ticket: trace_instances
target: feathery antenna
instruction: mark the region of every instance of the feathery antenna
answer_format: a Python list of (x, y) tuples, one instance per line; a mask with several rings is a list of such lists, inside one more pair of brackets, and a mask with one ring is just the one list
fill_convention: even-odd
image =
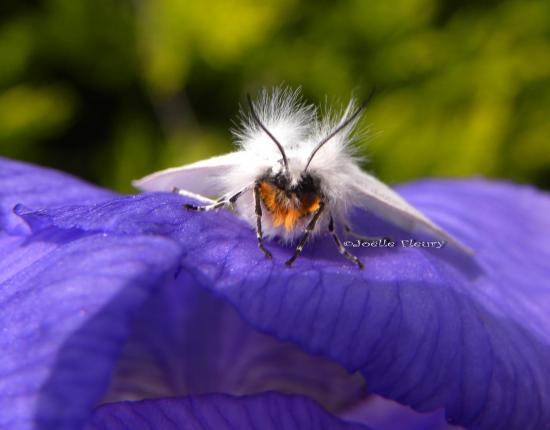
[(318, 152), (321, 147), (329, 141), (341, 131), (347, 127), (351, 123), (362, 113), (370, 102), (375, 92), (375, 88), (373, 88), (369, 94), (367, 98), (356, 110), (349, 118), (339, 125), (326, 137), (316, 146), (309, 157), (305, 167), (304, 172), (306, 171), (314, 156)]
[(251, 99), (250, 94), (247, 94), (247, 99), (252, 116), (255, 121), (262, 129), (273, 141), (277, 146), (282, 155), (286, 174), (289, 172), (288, 161), (282, 145), (280, 143), (272, 134), (261, 121), (258, 116), (255, 110)]

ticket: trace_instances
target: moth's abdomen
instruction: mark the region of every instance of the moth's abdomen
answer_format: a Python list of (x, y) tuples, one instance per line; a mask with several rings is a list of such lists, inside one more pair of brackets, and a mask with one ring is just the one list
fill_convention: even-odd
[(284, 227), (287, 231), (291, 231), (295, 228), (298, 221), (305, 216), (313, 213), (320, 207), (320, 196), (313, 194), (300, 194), (286, 191), (274, 185), (267, 181), (260, 182), (260, 195), (264, 204), (272, 218), (273, 227)]

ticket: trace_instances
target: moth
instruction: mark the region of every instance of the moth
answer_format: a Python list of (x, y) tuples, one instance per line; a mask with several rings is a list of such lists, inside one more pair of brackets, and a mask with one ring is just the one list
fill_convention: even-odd
[[(360, 207), (408, 231), (422, 231), (442, 239), (470, 255), (471, 250), (424, 216), (388, 186), (360, 168), (353, 132), (372, 95), (360, 106), (352, 98), (341, 116), (328, 112), (321, 118), (317, 108), (304, 102), (298, 90), (276, 88), (271, 91), (263, 90), (255, 102), (248, 96), (248, 112), (241, 111), (240, 126), (232, 130), (237, 150), (228, 154), (217, 156), (190, 164), (160, 171), (133, 182), (135, 187), (143, 191), (172, 191), (201, 200), (207, 204), (199, 206), (185, 203), (184, 208), (193, 211), (209, 211), (224, 208), (232, 209), (255, 229), (259, 248), (268, 259), (272, 257), (263, 240), (267, 238), (277, 237), (288, 243), (298, 242), (293, 254), (285, 263), (290, 267), (301, 253), (308, 239), (326, 232), (330, 234), (340, 254), (362, 269), (364, 264), (344, 247), (338, 232), (343, 228), (346, 234), (362, 237), (349, 226), (349, 215), (352, 208)], [(216, 201), (204, 196), (217, 196)]]

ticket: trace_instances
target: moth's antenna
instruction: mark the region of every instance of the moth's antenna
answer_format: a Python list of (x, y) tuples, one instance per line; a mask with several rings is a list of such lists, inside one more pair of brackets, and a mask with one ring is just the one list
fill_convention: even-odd
[(306, 171), (314, 156), (322, 146), (332, 139), (337, 134), (344, 129), (358, 117), (365, 109), (370, 102), (375, 92), (375, 88), (373, 88), (369, 94), (367, 98), (356, 110), (350, 117), (338, 126), (326, 137), (319, 143), (317, 145), (309, 157), (305, 167), (304, 172)]
[(251, 99), (250, 94), (247, 94), (247, 98), (250, 109), (252, 116), (255, 121), (266, 133), (273, 141), (277, 146), (282, 155), (285, 169), (286, 173), (289, 173), (288, 161), (283, 147), (280, 143), (272, 134), (261, 121), (256, 113)]

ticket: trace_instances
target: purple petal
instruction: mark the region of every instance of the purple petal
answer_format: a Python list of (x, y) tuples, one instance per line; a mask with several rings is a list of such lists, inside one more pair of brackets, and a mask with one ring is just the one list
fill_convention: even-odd
[[(154, 194), (123, 198), (95, 205), (22, 214), (36, 230), (48, 225), (125, 235), (142, 233), (168, 235), (178, 241), (184, 252), (183, 264), (196, 282), (232, 303), (246, 320), (259, 329), (298, 344), (308, 351), (335, 359), (351, 371), (361, 370), (372, 391), (423, 411), (445, 407), (448, 420), (468, 427), (522, 429), (539, 428), (550, 421), (550, 266), (550, 218), (550, 200), (548, 195), (528, 187), (477, 180), (464, 181), (429, 181), (411, 184), (401, 188), (402, 194), (427, 215), (476, 251), (474, 262), (459, 258), (450, 250), (428, 252), (416, 249), (360, 249), (356, 252), (366, 263), (366, 270), (360, 271), (339, 256), (328, 237), (308, 246), (292, 270), (282, 264), (292, 251), (274, 242), (268, 244), (274, 255), (273, 261), (265, 260), (258, 250), (253, 229), (227, 212), (189, 214), (180, 207), (185, 199), (169, 194)], [(361, 214), (357, 229), (367, 234), (400, 234), (375, 218)]]
[[(104, 231), (119, 235), (154, 234), (167, 235), (177, 240), (184, 253), (184, 267), (194, 281), (233, 303), (244, 318), (260, 329), (297, 343), (309, 351), (337, 359), (351, 371), (361, 369), (373, 391), (425, 411), (444, 406), (451, 421), (478, 428), (539, 428), (550, 420), (548, 327), (549, 229), (547, 214), (550, 208), (549, 197), (530, 188), (482, 181), (430, 181), (401, 187), (402, 193), (421, 210), (476, 251), (475, 262), (457, 260), (456, 255), (402, 248), (391, 250), (361, 249), (356, 252), (368, 263), (366, 271), (360, 272), (339, 257), (328, 240), (320, 240), (310, 246), (291, 271), (280, 264), (292, 251), (274, 243), (269, 244), (276, 261), (266, 261), (257, 250), (253, 233), (249, 227), (226, 212), (191, 215), (181, 210), (182, 199), (173, 195), (151, 195), (119, 199), (95, 205), (34, 212), (18, 211), (37, 232), (52, 225), (72, 231)], [(358, 224), (365, 233), (385, 233), (386, 226), (372, 217), (362, 216)]]
[(66, 174), (54, 170), (33, 166), (22, 162), (10, 160), (0, 157), (0, 183), (2, 187), (0, 191), (0, 230), (4, 229), (10, 232), (20, 234), (25, 232), (24, 226), (19, 218), (12, 213), (12, 209), (19, 203), (34, 209), (62, 206), (68, 204), (89, 204), (112, 198), (117, 195), (115, 193), (99, 188)]
[(170, 239), (150, 236), (113, 236), (105, 234), (90, 235), (68, 230), (45, 229), (31, 237), (9, 236), (0, 231), (0, 343), (0, 429), (78, 429), (109, 386), (111, 371), (130, 330), (133, 317), (155, 288), (160, 286), (167, 275), (173, 276), (179, 257), (179, 249)]
[(139, 430), (143, 429), (176, 430), (180, 429), (193, 430), (257, 430), (309, 430), (367, 430), (365, 426), (352, 423), (347, 423), (329, 414), (313, 401), (301, 396), (285, 396), (275, 393), (264, 393), (255, 396), (235, 397), (220, 394), (181, 398), (170, 398), (106, 404), (98, 408), (87, 426), (85, 430), (113, 430), (126, 429)]

